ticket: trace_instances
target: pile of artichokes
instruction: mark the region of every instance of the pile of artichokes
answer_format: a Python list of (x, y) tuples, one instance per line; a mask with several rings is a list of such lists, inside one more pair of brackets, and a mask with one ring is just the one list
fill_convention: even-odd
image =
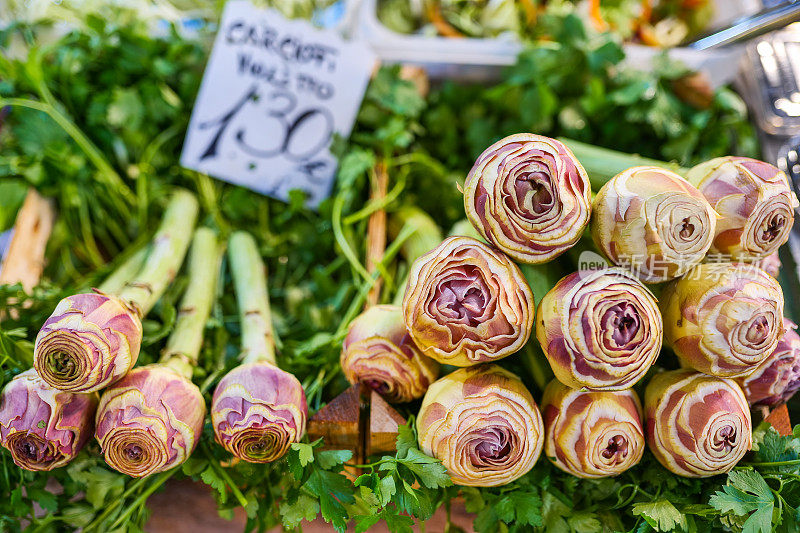
[[(416, 423), (420, 449), (442, 461), (457, 485), (503, 486), (532, 469), (542, 451), (555, 466), (579, 478), (598, 478), (617, 475), (638, 463), (647, 447), (664, 467), (680, 476), (701, 477), (729, 472), (751, 447), (751, 405), (771, 406), (787, 400), (800, 386), (800, 339), (792, 323), (783, 318), (783, 293), (776, 280), (778, 247), (787, 241), (798, 202), (783, 173), (773, 165), (741, 157), (718, 158), (691, 169), (683, 176), (655, 166), (632, 167), (618, 174), (592, 195), (589, 176), (567, 146), (560, 141), (532, 134), (515, 134), (497, 142), (480, 154), (463, 187), (466, 216), (475, 228), (471, 236), (452, 235), (412, 262), (401, 305), (369, 309), (353, 323), (342, 350), (342, 366), (350, 382), (361, 382), (399, 403), (423, 397)], [(592, 247), (604, 256), (602, 267), (578, 268), (535, 298), (517, 263), (546, 264), (581, 242), (577, 249)], [(546, 386), (539, 405), (519, 377), (493, 363), (537, 341), (556, 378)], [(668, 371), (654, 367), (663, 345), (676, 355), (682, 369)], [(440, 364), (461, 367), (434, 382)], [(644, 406), (634, 388), (644, 391)]]
[[(404, 287), (393, 304), (371, 306), (351, 323), (340, 354), (344, 376), (398, 403), (422, 399), (416, 425), (420, 449), (442, 461), (457, 485), (501, 486), (529, 472), (543, 452), (561, 470), (584, 479), (614, 476), (639, 463), (646, 446), (664, 467), (681, 476), (701, 477), (729, 472), (752, 446), (751, 407), (784, 403), (800, 386), (800, 340), (795, 325), (783, 317), (784, 299), (778, 282), (776, 251), (787, 239), (798, 203), (783, 173), (772, 165), (741, 157), (717, 158), (680, 175), (654, 166), (631, 167), (612, 178), (593, 197), (588, 174), (567, 146), (559, 141), (532, 134), (516, 134), (496, 142), (480, 155), (463, 185), (465, 210), (472, 227), (461, 227), (443, 241), (437, 230), (408, 244), (404, 255), (411, 264)], [(94, 433), (110, 466), (136, 478), (173, 468), (188, 458), (200, 439), (206, 408), (201, 392), (191, 381), (215, 292), (223, 246), (209, 228), (194, 229), (199, 206), (190, 192), (176, 191), (147, 252), (133, 253), (98, 291), (64, 298), (35, 339), (34, 368), (8, 382), (0, 403), (0, 440), (21, 468), (44, 471), (67, 464)], [(253, 237), (240, 231), (230, 237), (228, 248), (242, 331), (241, 364), (221, 379), (212, 397), (211, 420), (217, 441), (237, 458), (255, 463), (277, 460), (304, 434), (308, 413), (304, 391), (296, 377), (276, 367), (264, 265)], [(180, 269), (188, 250), (188, 282), (175, 327), (158, 364), (135, 367), (142, 340), (142, 320)], [(608, 262), (589, 261), (535, 296), (518, 263), (537, 266), (592, 244)], [(538, 404), (520, 378), (495, 363), (533, 344), (540, 347), (554, 375)], [(678, 359), (681, 369), (667, 371), (653, 367), (665, 344)], [(425, 227), (424, 217), (408, 211), (403, 216)], [(437, 380), (442, 368), (460, 367)], [(636, 389), (645, 391), (643, 406)]]
[[(194, 228), (199, 205), (191, 192), (177, 190), (168, 205), (160, 227), (146, 251), (133, 253), (101, 287), (93, 292), (71, 296), (61, 301), (38, 334), (34, 354), (34, 367), (10, 380), (0, 398), (0, 440), (21, 468), (38, 472), (67, 465), (94, 434), (110, 467), (133, 477), (143, 477), (174, 468), (187, 460), (200, 441), (207, 412), (204, 397), (191, 378), (201, 350), (205, 327), (214, 301), (224, 247), (211, 228)], [(242, 337), (241, 364), (221, 379), (212, 397), (211, 419), (217, 441), (239, 459), (251, 462), (270, 462), (283, 456), (293, 442), (298, 442), (305, 432), (307, 408), (303, 387), (294, 375), (277, 368), (266, 284), (266, 272), (253, 236), (238, 231), (229, 238), (230, 263), (239, 307)], [(187, 286), (178, 310), (178, 317), (158, 363), (135, 367), (143, 337), (141, 320), (159, 299), (181, 267), (188, 249)]]

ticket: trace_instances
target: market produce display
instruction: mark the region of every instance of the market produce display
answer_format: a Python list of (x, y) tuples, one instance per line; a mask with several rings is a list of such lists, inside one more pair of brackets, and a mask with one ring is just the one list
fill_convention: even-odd
[[(770, 246), (770, 276), (754, 266), (722, 264), (713, 243), (707, 254), (693, 247), (713, 234), (702, 218), (707, 209), (681, 175), (704, 195), (718, 223), (744, 235), (741, 218), (759, 187), (736, 186), (744, 194), (728, 212), (685, 169), (730, 154), (758, 157), (756, 141), (740, 99), (725, 87), (698, 100), (680, 91), (685, 69), (663, 59), (650, 74), (624, 69), (615, 39), (584, 28), (580, 16), (567, 7), (540, 13), (549, 43), (528, 48), (499, 83), (467, 87), (444, 82), (425, 97), (399, 67), (376, 70), (349, 140), (333, 143), (340, 167), (332, 196), (312, 212), (298, 190), (285, 204), (179, 167), (181, 141), (205, 63), (212, 24), (191, 37), (176, 29), (153, 36), (150, 22), (118, 5), (83, 18), (51, 47), (30, 45), (45, 27), (28, 23), (0, 31), (0, 47), (14, 41), (15, 55), (0, 55), (0, 230), (6, 230), (28, 184), (55, 199), (59, 211), (42, 283), (28, 294), (18, 285), (0, 285), (0, 439), (0, 530), (147, 530), (148, 500), (159, 492), (172, 499), (176, 478), (208, 484), (222, 516), (249, 530), (293, 529), (318, 516), (339, 530), (367, 531), (381, 521), (392, 531), (405, 532), (461, 499), (474, 518), (475, 531), (792, 531), (800, 501), (800, 433), (781, 435), (760, 420), (764, 404), (777, 405), (795, 390), (794, 346), (790, 284), (777, 285), (775, 252), (791, 217), (792, 196), (776, 194), (778, 210), (761, 218), (759, 239)], [(369, 383), (394, 402), (402, 391), (409, 400), (394, 405), (410, 423), (399, 427), (394, 452), (353, 460), (353, 453), (303, 435), (306, 419), (377, 367)], [(613, 177), (646, 165), (662, 178), (617, 194), (635, 208), (609, 232), (637, 228), (619, 243), (655, 256), (686, 245), (690, 271), (674, 270), (668, 285), (644, 285), (627, 261), (606, 257), (613, 266), (585, 262), (604, 211), (589, 201)], [(36, 358), (63, 378), (93, 367), (97, 376), (76, 380), (98, 392), (58, 392), (31, 371), (37, 334), (63, 299), (90, 293), (95, 286), (101, 299), (62, 304), (98, 306), (89, 323), (55, 315), (53, 323), (81, 333), (62, 345), (79, 349)], [(138, 357), (102, 360), (128, 337), (110, 315), (138, 318)], [(366, 246), (369, 220), (386, 210), (386, 247), (373, 257)], [(348, 377), (349, 350), (375, 335), (392, 342), (358, 356), (370, 365)], [(646, 222), (659, 195), (679, 196), (663, 225)], [(724, 368), (734, 379), (681, 370), (674, 354), (695, 365)], [(375, 200), (371, 186), (380, 167), (389, 178), (385, 197)], [(167, 221), (182, 188), (192, 192), (183, 216)], [(186, 263), (164, 250), (188, 249), (195, 223), (200, 225)], [(92, 438), (94, 401), (101, 396), (96, 436)], [(781, 280), (796, 267), (785, 254)], [(692, 279), (695, 272), (714, 272), (714, 279)], [(165, 245), (180, 231), (182, 246)], [(86, 339), (99, 326), (111, 333)], [(663, 242), (647, 241), (660, 228)], [(218, 243), (229, 242), (226, 261)]]
[(229, 260), (231, 264), (242, 332), (241, 365), (228, 372), (220, 381), (214, 392), (211, 407), (211, 419), (217, 441), (238, 458), (246, 461), (260, 463), (271, 462), (285, 455), (291, 444), (300, 440), (305, 431), (308, 409), (304, 390), (296, 377), (276, 366), (273, 328), (266, 281), (266, 271), (255, 241), (247, 232), (237, 232), (231, 236), (229, 244)]
[[(529, 38), (542, 31), (536, 24), (546, 8), (559, 9), (565, 3), (553, 0), (485, 0), (469, 2), (462, 0), (379, 0), (377, 15), (379, 20), (389, 28), (400, 33), (436, 34), (451, 38), (470, 37), (491, 37), (510, 33), (523, 38)], [(709, 0), (672, 0), (605, 2), (598, 0), (570, 0), (588, 23), (602, 30), (610, 29), (627, 39), (653, 46), (676, 46), (689, 36), (703, 29), (714, 14), (714, 3)]]

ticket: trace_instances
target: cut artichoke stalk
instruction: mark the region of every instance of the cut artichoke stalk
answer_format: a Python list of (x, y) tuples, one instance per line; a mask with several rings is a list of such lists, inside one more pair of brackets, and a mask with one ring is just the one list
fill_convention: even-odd
[(201, 434), (206, 411), (204, 400), (199, 388), (190, 381), (202, 347), (204, 330), (213, 304), (223, 249), (215, 233), (206, 227), (194, 231), (188, 265), (189, 283), (180, 303), (178, 318), (158, 363), (136, 368), (106, 390), (100, 398), (95, 434), (107, 463), (116, 470), (133, 477), (143, 477), (168, 470), (185, 462), (197, 446)]
[(428, 455), (440, 459), (455, 483), (470, 486), (495, 486), (504, 485), (526, 474), (536, 462), (541, 452), (544, 440), (542, 417), (532, 395), (517, 376), (496, 365), (488, 364), (459, 369), (437, 380), (429, 389), (424, 397), (416, 423), (420, 449)]
[(418, 259), (412, 266), (403, 302), (403, 312), (406, 328), (417, 346), (427, 355), (441, 363), (464, 367), (497, 360), (519, 351), (529, 339), (533, 325), (535, 308), (532, 293), (519, 268), (506, 256), (494, 248), (469, 237), (456, 236), (447, 238), (436, 248)]
[(769, 408), (787, 402), (800, 388), (800, 336), (796, 331), (797, 325), (784, 317), (785, 333), (770, 356), (759, 365), (753, 373), (737, 380), (741, 386), (750, 405)]
[(73, 392), (93, 392), (104, 388), (123, 378), (137, 362), (142, 340), (141, 318), (147, 314), (159, 299), (180, 268), (189, 245), (199, 208), (194, 195), (187, 191), (179, 189), (173, 194), (160, 225), (144, 258), (142, 252), (136, 253), (119, 267), (102, 287), (113, 292), (98, 291), (70, 296), (62, 300), (40, 330), (34, 348), (34, 367), (43, 380), (57, 389)]
[(224, 376), (215, 389), (212, 400), (211, 417), (216, 439), (224, 448), (240, 459), (255, 463), (267, 463), (280, 459), (294, 442), (299, 442), (305, 432), (308, 413), (305, 394), (302, 385), (296, 377), (276, 366), (275, 345), (267, 287), (266, 268), (260, 256), (256, 242), (250, 234), (239, 231), (229, 238), (229, 257), (241, 324), (241, 364)]
[(790, 188), (786, 174), (775, 166), (764, 162), (744, 157), (727, 156), (713, 159), (692, 168), (686, 175), (687, 180), (697, 187), (720, 216), (716, 229), (709, 259), (717, 261), (738, 261), (750, 263), (760, 262), (777, 251), (779, 247), (787, 241), (794, 221), (794, 211), (798, 206), (796, 195)]
[(595, 390), (623, 390), (631, 387), (643, 377), (657, 358), (662, 344), (662, 317), (655, 297), (637, 278), (625, 270), (616, 268), (580, 271), (562, 278), (540, 301), (537, 311), (536, 335), (555, 375), (562, 383), (575, 388), (587, 388)]
[(645, 444), (640, 402), (634, 390), (612, 391), (595, 391), (572, 389), (554, 379), (546, 388), (541, 406), (545, 430), (545, 455), (561, 470), (581, 478), (600, 478), (618, 475), (637, 464), (642, 456)]
[(646, 439), (650, 450), (662, 465), (675, 474), (686, 477), (708, 477), (729, 472), (752, 446), (752, 425), (750, 411), (744, 393), (734, 380), (715, 377), (684, 369), (655, 374), (646, 388), (645, 397)]
[(437, 362), (423, 354), (413, 341), (405, 328), (402, 309), (399, 305), (377, 305), (366, 310), (353, 320), (343, 343), (340, 361), (345, 376), (351, 384), (359, 383), (380, 394), (391, 403), (407, 402), (423, 396), (428, 387), (438, 376), (440, 366)]
[(0, 401), (0, 442), (10, 452), (15, 464), (24, 469), (34, 471), (48, 471), (65, 465), (73, 459), (92, 435), (96, 408), (98, 401), (96, 393), (72, 393), (55, 390), (40, 378), (33, 368), (13, 377), (4, 387)]
[(712, 243), (718, 216), (701, 192), (684, 179), (673, 172), (656, 167), (637, 166), (626, 170), (616, 176), (600, 189), (593, 202), (591, 225), (591, 233), (595, 243), (614, 264), (627, 269), (645, 283), (660, 283), (681, 276), (704, 259)]
[(710, 375), (732, 378), (744, 377), (750, 374), (772, 354), (784, 332), (783, 316), (784, 299), (781, 287), (775, 279), (756, 266), (742, 263), (703, 263), (693, 268), (685, 276), (666, 285), (659, 301), (663, 316), (665, 344), (671, 347), (683, 365)]
[(467, 176), (464, 186), (464, 204), (467, 217), (486, 240), (516, 261), (532, 264), (545, 263), (565, 252), (577, 242), (589, 221), (591, 206), (591, 190), (588, 175), (579, 161), (562, 142), (547, 137), (526, 133), (521, 133), (506, 137), (487, 148), (478, 158)]

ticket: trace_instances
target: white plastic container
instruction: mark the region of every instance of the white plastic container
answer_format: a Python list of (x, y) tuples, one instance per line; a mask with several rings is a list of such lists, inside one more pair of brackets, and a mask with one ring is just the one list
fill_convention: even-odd
[[(463, 81), (486, 81), (498, 78), (503, 67), (514, 64), (522, 46), (514, 37), (506, 36), (495, 38), (449, 38), (397, 33), (383, 25), (377, 17), (377, 0), (361, 0), (356, 35), (368, 42), (382, 61), (389, 63), (410, 63), (424, 67), (433, 79), (445, 78)], [(669, 57), (683, 61), (692, 69), (706, 72), (714, 86), (726, 84), (736, 76), (736, 64), (743, 51), (743, 47), (736, 46), (716, 50), (700, 51), (687, 48), (673, 48), (668, 51)], [(742, 16), (758, 11), (761, 3), (757, 0), (715, 0), (717, 10), (711, 26), (724, 25)], [(624, 48), (626, 53), (625, 64), (641, 69), (651, 68), (653, 58), (661, 53), (661, 49), (635, 44), (625, 44)]]

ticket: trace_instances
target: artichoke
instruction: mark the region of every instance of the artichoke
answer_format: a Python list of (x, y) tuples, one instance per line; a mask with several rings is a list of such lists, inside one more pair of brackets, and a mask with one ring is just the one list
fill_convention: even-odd
[(102, 394), (98, 409), (95, 435), (102, 449), (106, 462), (116, 470), (134, 477), (141, 477), (168, 470), (184, 462), (196, 447), (201, 434), (205, 413), (205, 403), (198, 387), (172, 369), (163, 365), (155, 364), (134, 369)]
[(416, 423), (420, 448), (427, 454), (441, 460), (456, 484), (471, 486), (496, 486), (508, 483), (522, 476), (531, 469), (540, 455), (544, 438), (541, 415), (530, 393), (517, 376), (495, 365), (481, 365), (460, 369), (438, 380), (430, 386), (424, 398)]
[(545, 455), (558, 467), (568, 473), (581, 478), (599, 478), (617, 475), (637, 464), (642, 456), (645, 445), (641, 414), (641, 405), (637, 396), (632, 390), (616, 391), (589, 391), (572, 389), (554, 379), (545, 389), (541, 407), (545, 430)]
[(403, 302), (403, 313), (406, 327), (413, 340), (423, 353), (441, 363), (464, 366), (500, 359), (518, 351), (529, 340), (534, 318), (533, 295), (518, 267), (502, 254), (473, 238), (456, 236), (448, 238), (432, 251), (415, 261), (411, 269)]
[(741, 377), (752, 373), (775, 349), (784, 331), (782, 319), (784, 304), (782, 291), (776, 280), (757, 267), (742, 263), (709, 263), (696, 266), (682, 278), (671, 282), (664, 288), (660, 302), (664, 323), (664, 338), (684, 365), (707, 374), (723, 377)]
[(623, 171), (601, 188), (593, 202), (591, 232), (595, 243), (614, 264), (632, 270), (643, 282), (654, 283), (666, 281), (682, 275), (693, 266), (701, 262), (712, 243), (716, 222), (716, 214), (700, 192), (680, 176), (670, 171), (656, 167), (639, 166)]
[(341, 365), (346, 378), (351, 383), (360, 383), (384, 396), (389, 402), (407, 402), (421, 397), (439, 373), (439, 364), (426, 356), (418, 349), (405, 329), (402, 308), (394, 305), (381, 305), (372, 307), (353, 320), (343, 344), (341, 356)]
[(657, 301), (650, 291), (633, 275), (619, 267), (599, 270), (576, 272), (563, 278), (540, 301), (537, 313), (536, 336), (558, 380), (571, 387), (601, 390), (620, 390), (629, 388), (642, 378), (658, 356), (662, 342), (662, 323)]
[(124, 301), (113, 296), (97, 292), (70, 296), (60, 301), (53, 313), (44, 324), (36, 339), (34, 355), (34, 368), (47, 383), (60, 390), (75, 392), (90, 392), (104, 388), (123, 377), (133, 366), (138, 358), (142, 337), (142, 324), (136, 311)]
[(304, 389), (296, 377), (276, 366), (271, 311), (268, 297), (266, 269), (254, 238), (248, 233), (240, 231), (232, 233), (229, 243), (229, 258), (239, 312), (241, 331), (241, 365), (230, 371), (218, 384), (212, 397), (211, 418), (217, 442), (238, 458), (252, 463), (267, 463), (281, 458), (293, 443), (301, 439), (305, 431), (308, 411)]
[(465, 210), (468, 218), (485, 239), (516, 260), (526, 263), (544, 263), (561, 254), (577, 242), (589, 221), (591, 205), (591, 190), (587, 174), (570, 150), (559, 141), (538, 135), (523, 133), (509, 136), (493, 144), (480, 155), (467, 177), (464, 187)]
[(654, 376), (646, 388), (645, 399), (646, 438), (651, 451), (663, 466), (675, 474), (687, 477), (706, 477), (729, 472), (751, 447), (751, 421), (749, 408), (745, 396), (738, 384), (733, 380), (709, 376), (686, 369), (660, 373)]
[(798, 201), (794, 193), (790, 190), (786, 175), (773, 165), (749, 158), (729, 156), (716, 158), (693, 167), (686, 175), (687, 180), (698, 188), (721, 217), (717, 222), (715, 235), (711, 250), (727, 261), (755, 262), (775, 252), (788, 238), (793, 222), (793, 209), (798, 207)]
[(12, 378), (4, 387), (0, 401), (0, 443), (9, 450), (14, 461), (19, 467), (33, 471), (46, 471), (66, 465), (74, 458), (91, 436), (97, 400), (96, 394), (78, 394), (56, 390), (41, 379), (33, 368)]
[(267, 362), (255, 362), (237, 366), (222, 379), (215, 390), (212, 401), (211, 418), (217, 440), (223, 447), (236, 456), (249, 462), (266, 463), (278, 459), (284, 455), (292, 443), (299, 442), (305, 431), (307, 416), (307, 408), (304, 390), (295, 376)]
[(738, 380), (750, 405), (762, 405), (770, 407), (788, 401), (800, 387), (800, 336), (795, 331), (797, 326), (789, 320), (784, 318), (784, 327), (786, 331), (779, 341), (775, 350), (749, 375)]
[(136, 363), (142, 339), (141, 317), (145, 316), (162, 295), (182, 264), (191, 239), (199, 205), (193, 194), (186, 190), (175, 189), (160, 225), (149, 247), (145, 257), (135, 254), (121, 265), (105, 284), (106, 288), (124, 288), (115, 296), (99, 291), (71, 296), (61, 301), (38, 334), (34, 349), (34, 367), (45, 382), (58, 389), (73, 392), (91, 392), (100, 390), (122, 378)]

